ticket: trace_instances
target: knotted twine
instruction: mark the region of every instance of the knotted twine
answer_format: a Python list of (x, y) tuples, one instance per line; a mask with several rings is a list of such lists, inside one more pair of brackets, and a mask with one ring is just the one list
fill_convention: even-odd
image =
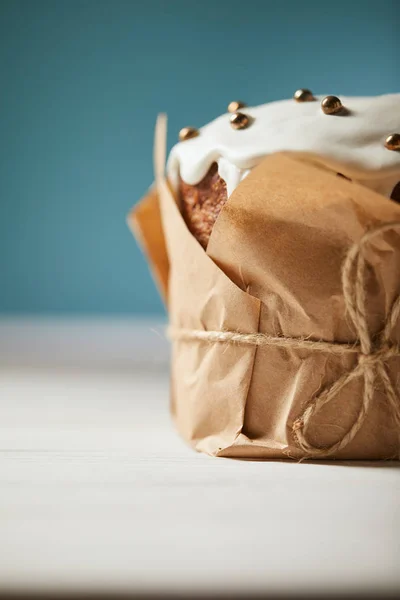
[[(374, 340), (368, 326), (368, 319), (366, 287), (367, 264), (365, 256), (365, 248), (375, 237), (391, 229), (400, 230), (400, 222), (392, 222), (377, 227), (369, 231), (356, 243), (348, 251), (342, 267), (342, 286), (346, 312), (355, 331), (357, 340), (354, 344), (278, 336), (272, 336), (260, 333), (243, 333), (231, 331), (213, 331), (185, 329), (170, 327), (168, 333), (170, 338), (176, 340), (234, 344), (256, 346), (273, 346), (339, 355), (351, 353), (357, 355), (357, 361), (353, 369), (345, 373), (331, 385), (326, 388), (313, 399), (292, 425), (293, 436), (299, 447), (310, 457), (319, 457), (334, 454), (346, 447), (355, 437), (363, 425), (371, 405), (378, 382), (382, 385), (400, 441), (400, 402), (398, 391), (393, 384), (390, 377), (387, 364), (390, 359), (400, 356), (400, 347), (389, 340), (400, 315), (400, 295), (395, 299), (380, 335)], [(323, 406), (333, 401), (350, 382), (360, 378), (364, 381), (362, 402), (357, 418), (349, 430), (335, 444), (322, 448), (313, 446), (307, 439), (307, 431), (313, 418)]]

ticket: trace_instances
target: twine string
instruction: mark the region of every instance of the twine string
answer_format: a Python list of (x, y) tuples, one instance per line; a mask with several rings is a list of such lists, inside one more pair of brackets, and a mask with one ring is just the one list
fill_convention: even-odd
[[(366, 286), (367, 265), (365, 255), (366, 246), (378, 235), (390, 229), (400, 229), (400, 223), (395, 222), (377, 227), (365, 234), (361, 240), (350, 248), (342, 267), (342, 285), (346, 311), (356, 333), (360, 350), (356, 366), (349, 372), (344, 374), (335, 382), (316, 396), (303, 413), (293, 424), (293, 430), (296, 441), (305, 453), (315, 456), (326, 456), (340, 451), (354, 439), (364, 422), (371, 405), (378, 379), (380, 380), (398, 432), (400, 432), (400, 403), (398, 395), (391, 381), (387, 368), (387, 361), (400, 354), (399, 348), (391, 344), (390, 337), (398, 320), (400, 309), (400, 296), (395, 300), (384, 325), (383, 330), (375, 346), (368, 328), (368, 320)], [(328, 447), (322, 448), (315, 447), (307, 440), (307, 430), (313, 417), (326, 404), (335, 399), (342, 389), (348, 385), (351, 381), (361, 377), (365, 380), (361, 407), (355, 421), (349, 430), (335, 443)]]
[[(317, 457), (335, 454), (347, 446), (355, 437), (362, 426), (370, 409), (377, 383), (381, 384), (398, 433), (400, 446), (400, 402), (398, 391), (392, 382), (388, 370), (388, 361), (395, 357), (400, 357), (400, 348), (391, 342), (391, 336), (400, 316), (400, 295), (396, 298), (390, 310), (381, 333), (375, 343), (368, 326), (368, 313), (366, 287), (367, 263), (365, 256), (366, 248), (375, 237), (391, 229), (400, 230), (400, 222), (392, 222), (377, 227), (369, 231), (356, 243), (349, 250), (342, 266), (342, 285), (346, 311), (356, 334), (357, 342), (353, 344), (279, 336), (272, 336), (260, 333), (243, 333), (232, 331), (216, 331), (194, 330), (169, 327), (168, 334), (174, 340), (192, 341), (260, 346), (272, 346), (338, 355), (353, 354), (358, 357), (354, 368), (342, 375), (313, 399), (292, 425), (293, 436), (297, 444), (306, 455)], [(323, 406), (333, 401), (347, 385), (358, 378), (363, 378), (363, 393), (361, 407), (355, 420), (350, 428), (338, 441), (327, 447), (316, 447), (308, 439), (307, 432), (312, 420)]]

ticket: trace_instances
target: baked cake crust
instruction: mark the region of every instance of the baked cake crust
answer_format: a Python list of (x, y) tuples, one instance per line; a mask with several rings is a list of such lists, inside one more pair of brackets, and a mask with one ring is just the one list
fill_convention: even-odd
[(186, 183), (180, 178), (179, 183), (179, 192), (182, 214), (189, 229), (194, 236), (204, 248), (206, 248), (215, 222), (222, 208), (227, 200), (227, 189), (225, 181), (219, 176), (217, 163), (213, 163), (206, 176), (196, 185), (190, 185)]

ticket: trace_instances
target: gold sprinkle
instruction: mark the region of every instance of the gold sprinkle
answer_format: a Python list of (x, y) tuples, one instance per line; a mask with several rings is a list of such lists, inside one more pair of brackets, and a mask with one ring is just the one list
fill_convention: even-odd
[(400, 135), (399, 133), (395, 133), (388, 136), (385, 141), (385, 146), (388, 150), (395, 151), (400, 151)]
[(230, 123), (233, 129), (238, 130), (244, 129), (250, 126), (250, 120), (249, 118), (246, 114), (239, 112), (235, 112), (230, 118)]
[(180, 130), (179, 135), (179, 139), (181, 142), (184, 141), (191, 139), (198, 136), (199, 134), (199, 130), (195, 128), (191, 127), (185, 127)]
[(297, 102), (301, 103), (315, 101), (315, 98), (310, 90), (306, 89), (298, 89), (294, 94), (293, 99)]
[(343, 110), (343, 106), (339, 98), (335, 96), (326, 96), (321, 103), (321, 107), (323, 112), (328, 115), (333, 115), (337, 114)]
[(233, 101), (229, 103), (228, 108), (228, 112), (233, 113), (234, 113), (247, 106), (246, 103), (239, 101)]

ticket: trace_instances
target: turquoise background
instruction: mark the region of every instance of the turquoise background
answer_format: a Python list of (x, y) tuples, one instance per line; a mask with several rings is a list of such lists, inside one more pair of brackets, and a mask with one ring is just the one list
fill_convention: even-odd
[(0, 311), (4, 313), (157, 313), (163, 310), (145, 262), (125, 224), (125, 214), (152, 181), (152, 136), (156, 113), (166, 111), (169, 115), (169, 141), (172, 146), (181, 127), (188, 124), (200, 126), (224, 111), (229, 100), (240, 98), (252, 105), (291, 96), (297, 87), (310, 87), (315, 93), (372, 94), (400, 91), (400, 0), (315, 2), (311, 1), (206, 1), (42, 0), (0, 1)]

